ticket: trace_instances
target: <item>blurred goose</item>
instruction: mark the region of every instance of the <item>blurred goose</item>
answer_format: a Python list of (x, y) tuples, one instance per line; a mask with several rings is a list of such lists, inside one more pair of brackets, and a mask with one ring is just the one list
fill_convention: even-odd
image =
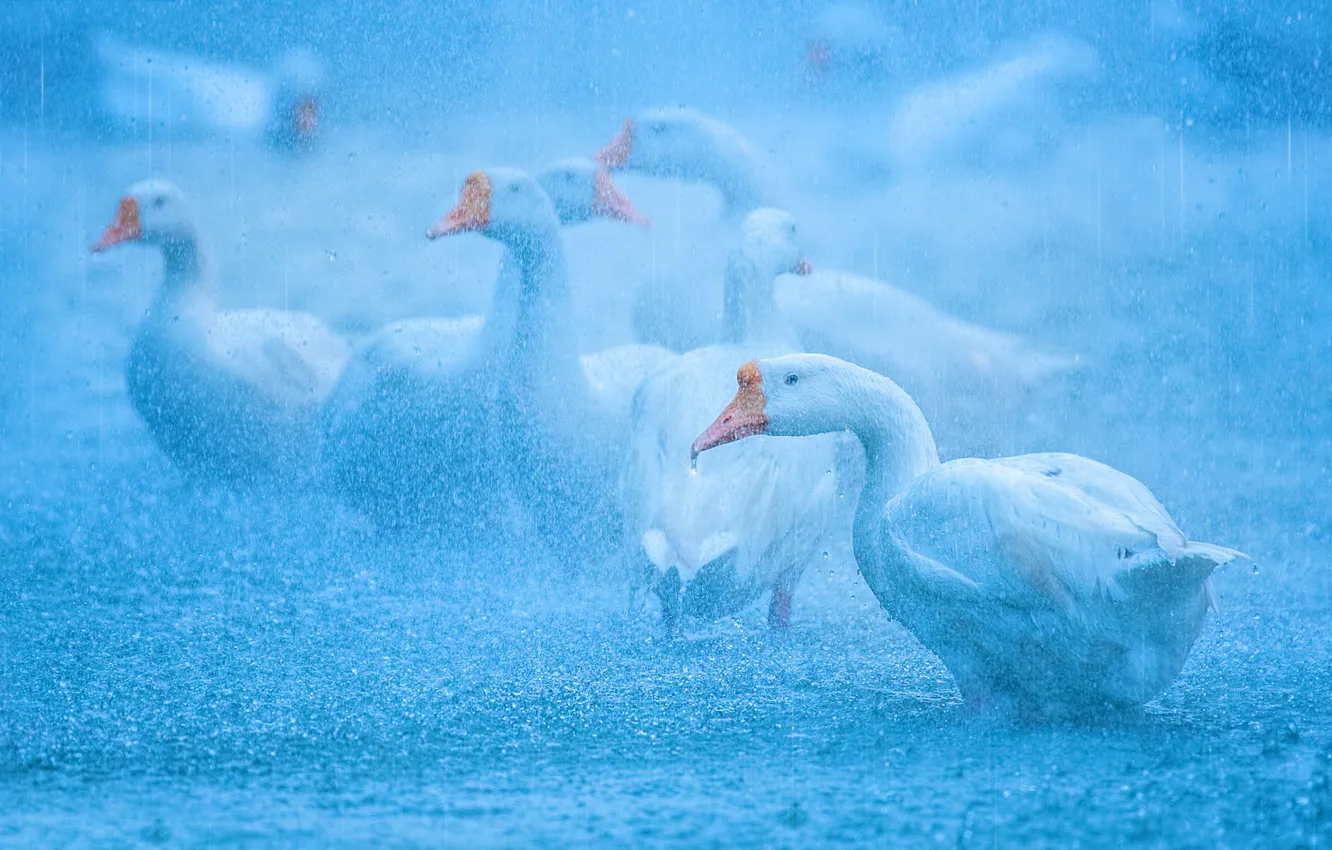
[[(403, 400), (397, 394), (409, 395), (430, 385), (437, 370), (446, 369), (473, 350), (486, 320), (482, 315), (423, 317), (396, 321), (381, 328), (358, 347), (325, 407), (324, 459), (332, 477), (347, 486), (348, 496), (364, 491), (354, 482), (375, 473), (366, 442), (377, 443), (381, 426), (376, 417)], [(615, 185), (608, 170), (587, 159), (572, 159), (554, 164), (535, 176), (538, 183), (553, 203), (562, 226), (603, 218), (644, 226), (648, 222)], [(584, 357), (586, 372), (603, 390), (598, 397), (626, 412), (634, 386), (615, 389), (617, 381), (640, 377), (671, 352), (651, 347), (627, 346)], [(494, 292), (509, 293), (519, 289), (519, 267), (507, 256), (500, 266)], [(377, 473), (388, 477), (385, 487), (393, 487), (401, 472), (386, 467)], [(628, 362), (641, 357), (641, 365)]]
[(1000, 400), (1019, 399), (1060, 374), (1077, 368), (1078, 359), (1041, 351), (1020, 336), (975, 325), (947, 315), (917, 295), (866, 276), (835, 270), (817, 270), (807, 278), (778, 280), (775, 297), (781, 310), (796, 326), (804, 349), (838, 356), (893, 376), (921, 397), (928, 410), (941, 414), (972, 395), (992, 404)]
[(687, 221), (685, 256), (673, 259), (663, 250), (655, 251), (652, 269), (637, 286), (633, 316), (634, 332), (640, 341), (660, 344), (683, 352), (717, 340), (717, 307), (721, 302), (723, 284), (721, 272), (727, 253), (735, 242), (743, 217), (752, 209), (771, 202), (757, 154), (746, 139), (734, 129), (696, 110), (670, 108), (647, 111), (626, 120), (621, 130), (594, 159), (612, 169), (623, 169), (659, 178), (699, 182), (715, 186), (722, 199), (720, 220), (700, 226), (691, 214)]
[(314, 146), (320, 126), (320, 108), (323, 72), (319, 58), (305, 50), (293, 50), (284, 55), (270, 71), (227, 65), (184, 54), (140, 49), (103, 35), (96, 47), (103, 74), (101, 101), (104, 112), (115, 121), (137, 125), (159, 123), (158, 133), (197, 137), (218, 136), (261, 142), (284, 151), (304, 151)]
[[(364, 351), (354, 372), (329, 405), (325, 454), (332, 476), (345, 496), (383, 521), (396, 523), (426, 520), (459, 530), (500, 532), (519, 509), (522, 517), (567, 539), (589, 533), (594, 515), (606, 510), (614, 457), (592, 457), (588, 445), (624, 443), (614, 424), (614, 410), (627, 410), (629, 390), (612, 382), (592, 383), (576, 350), (571, 324), (571, 301), (556, 204), (542, 186), (551, 186), (569, 223), (598, 215), (634, 221), (638, 215), (598, 167), (559, 166), (538, 180), (510, 168), (477, 172), (467, 179), (455, 209), (427, 232), (431, 239), (473, 232), (502, 243), (506, 250), (487, 317), (421, 320), (386, 329)], [(626, 350), (605, 354), (601, 370), (614, 369), (616, 363), (645, 372), (655, 362), (649, 353)], [(567, 188), (581, 185), (580, 202)]]
[(1047, 162), (1049, 140), (1060, 137), (1063, 124), (1061, 86), (1085, 81), (1094, 74), (1100, 61), (1094, 49), (1085, 42), (1059, 35), (1046, 35), (1009, 48), (1004, 54), (984, 66), (928, 83), (901, 98), (889, 123), (885, 148), (896, 173), (923, 172), (960, 165), (979, 166), (988, 172), (996, 168)]
[(164, 262), (163, 280), (153, 304), (135, 333), (126, 372), (131, 401), (162, 449), (187, 474), (206, 478), (297, 483), (314, 473), (318, 442), (317, 411), (337, 380), (350, 351), (347, 343), (314, 317), (303, 313), (272, 309), (219, 310), (217, 282), (200, 241), (190, 208), (178, 189), (160, 180), (136, 183), (120, 203), (115, 219), (91, 250), (101, 252), (123, 242), (140, 241), (160, 248)]
[[(926, 399), (929, 410), (943, 414), (960, 395), (984, 392), (991, 404), (996, 396), (1020, 397), (1075, 364), (1075, 360), (1041, 352), (1017, 336), (988, 329), (948, 316), (913, 294), (883, 282), (856, 274), (822, 269), (801, 280), (781, 279), (776, 283), (776, 302), (791, 322), (804, 349), (841, 356), (903, 379), (911, 391)], [(762, 170), (752, 147), (737, 130), (694, 110), (670, 109), (650, 111), (627, 120), (621, 131), (597, 158), (607, 165), (661, 177), (710, 182), (718, 187), (732, 212), (764, 196)], [(694, 299), (695, 307), (707, 287), (676, 287), (661, 297), (654, 297), (642, 307), (675, 316), (682, 310), (669, 299)]]
[(1213, 603), (1210, 575), (1215, 568), (1245, 556), (1219, 546), (1189, 541), (1144, 484), (1103, 464), (1071, 454), (1034, 454), (993, 460), (963, 459), (940, 464), (926, 419), (908, 395), (892, 381), (866, 369), (827, 356), (800, 354), (746, 363), (738, 372), (739, 389), (727, 409), (696, 439), (691, 450), (702, 453), (751, 435), (808, 436), (850, 431), (861, 440), (867, 459), (866, 479), (854, 523), (854, 550), (861, 572), (887, 612), (913, 632), (949, 668), (965, 701), (977, 707), (998, 703), (1027, 715), (1073, 715), (1143, 704), (1176, 679)]
[(805, 56), (807, 77), (812, 83), (845, 87), (863, 95), (865, 85), (880, 82), (894, 69), (893, 59), (900, 59), (901, 47), (896, 43), (901, 37), (900, 31), (887, 23), (881, 10), (865, 0), (835, 0), (824, 7), (811, 21)]
[[(723, 343), (688, 352), (650, 376), (636, 394), (624, 483), (631, 514), (626, 518), (630, 563), (640, 563), (661, 603), (666, 631), (673, 634), (682, 614), (714, 618), (735, 613), (770, 592), (769, 622), (780, 629), (789, 625), (792, 593), (805, 567), (825, 548), (824, 532), (833, 533), (839, 524), (839, 480), (847, 477), (839, 467), (839, 437), (825, 436), (806, 446), (780, 440), (759, 440), (722, 449), (701, 468), (691, 469), (689, 449), (693, 439), (731, 395), (730, 371), (749, 357), (787, 352), (799, 345), (791, 325), (773, 302), (773, 279), (784, 272), (808, 273), (796, 243), (794, 220), (785, 212), (761, 207), (744, 219), (741, 243), (727, 262)], [(849, 533), (850, 515), (846, 514), (840, 524)]]
[(712, 184), (721, 195), (725, 213), (738, 223), (743, 216), (756, 207), (771, 202), (770, 191), (758, 152), (744, 136), (734, 128), (697, 110), (686, 108), (659, 108), (642, 112), (626, 119), (619, 132), (593, 159), (613, 170), (628, 170), (658, 178)]

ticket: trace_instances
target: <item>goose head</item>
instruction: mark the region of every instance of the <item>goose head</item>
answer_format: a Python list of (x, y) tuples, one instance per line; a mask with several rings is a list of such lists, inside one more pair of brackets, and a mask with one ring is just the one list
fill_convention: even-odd
[(476, 232), (508, 245), (525, 244), (536, 233), (556, 233), (560, 223), (553, 202), (533, 177), (516, 169), (494, 168), (475, 172), (466, 178), (456, 206), (426, 232), (430, 239), (466, 232)]
[(183, 195), (174, 185), (161, 180), (147, 180), (135, 184), (121, 200), (114, 218), (99, 240), (90, 249), (99, 253), (123, 242), (140, 241), (150, 244), (187, 242), (195, 239), (196, 231), (193, 213)]
[(536, 180), (552, 201), (562, 224), (582, 223), (597, 217), (643, 226), (648, 226), (648, 219), (640, 213), (614, 183), (608, 168), (584, 157), (562, 161), (544, 170), (536, 176)]
[(790, 320), (774, 303), (775, 278), (784, 273), (810, 274), (810, 264), (803, 259), (793, 217), (783, 211), (766, 207), (750, 212), (741, 223), (740, 242), (728, 258), (725, 275), (722, 326), (722, 341), (733, 344), (769, 344), (783, 348), (792, 347), (798, 337)]
[(797, 235), (796, 224), (793, 216), (782, 210), (770, 208), (760, 208), (749, 213), (742, 222), (739, 254), (752, 265), (758, 280), (770, 282), (777, 276), (784, 273), (807, 275), (813, 271), (810, 263), (804, 258)]
[(278, 147), (293, 150), (308, 150), (313, 147), (320, 128), (323, 67), (318, 57), (308, 50), (298, 49), (287, 52), (274, 69), (275, 92), (272, 123), (269, 129), (270, 140)]
[(749, 361), (741, 366), (737, 374), (738, 389), (734, 398), (718, 417), (691, 445), (691, 455), (695, 457), (704, 451), (754, 435), (803, 436), (840, 431), (849, 425), (838, 418), (850, 398), (855, 398), (848, 378), (855, 379), (840, 361), (823, 355), (797, 354), (775, 358)]
[(630, 169), (650, 176), (669, 179), (716, 180), (723, 171), (735, 168), (737, 162), (747, 162), (754, 157), (747, 141), (734, 129), (696, 110), (680, 108), (668, 108), (648, 111), (627, 119), (618, 134), (593, 159), (598, 163), (612, 169)]

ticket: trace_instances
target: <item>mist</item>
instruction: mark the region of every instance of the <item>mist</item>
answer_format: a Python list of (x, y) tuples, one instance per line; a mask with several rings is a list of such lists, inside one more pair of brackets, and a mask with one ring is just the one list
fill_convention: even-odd
[[(1332, 74), (1324, 56), (1329, 10), (1295, 3), (909, 4), (855, 0), (731, 4), (41, 2), (0, 4), (0, 837), (16, 844), (600, 844), (1315, 845), (1332, 835), (1332, 759), (1328, 470), (1332, 457)], [(1053, 720), (978, 712), (950, 666), (868, 581), (851, 528), (867, 464), (859, 442), (764, 436), (697, 454), (688, 441), (722, 413), (744, 362), (799, 350), (834, 355), (892, 378), (920, 407), (942, 461), (1068, 451), (1142, 481), (1187, 536), (1247, 555), (1210, 573), (1215, 602), (1169, 686), (1131, 710)], [(755, 553), (721, 533), (657, 550), (646, 516), (697, 493), (700, 505), (672, 516), (700, 524), (723, 517), (783, 543)], [(748, 457), (762, 445), (774, 479), (808, 481), (802, 500), (687, 489)], [(726, 563), (740, 577), (781, 556), (795, 571), (716, 590), (706, 565)], [(742, 260), (755, 268), (765, 313), (736, 311)], [(714, 148), (664, 145), (679, 123)], [(734, 334), (752, 346), (689, 359)], [(181, 296), (197, 272), (211, 300)]]

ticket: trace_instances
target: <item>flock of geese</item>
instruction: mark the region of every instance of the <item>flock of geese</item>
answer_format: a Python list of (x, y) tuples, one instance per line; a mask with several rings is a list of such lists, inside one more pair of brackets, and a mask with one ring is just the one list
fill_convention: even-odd
[[(405, 530), (438, 526), (462, 540), (530, 534), (579, 563), (598, 550), (618, 555), (643, 595), (657, 598), (668, 635), (689, 618), (722, 618), (766, 598), (771, 626), (787, 628), (801, 573), (832, 546), (850, 544), (861, 573), (884, 608), (945, 663), (967, 703), (1041, 715), (1080, 714), (1143, 704), (1174, 681), (1213, 606), (1211, 571), (1245, 555), (1188, 539), (1142, 483), (1101, 463), (1067, 453), (941, 462), (925, 413), (893, 377), (925, 397), (968, 391), (968, 381), (1036, 382), (1071, 365), (1010, 335), (967, 324), (882, 281), (809, 267), (791, 214), (763, 205), (749, 145), (736, 130), (695, 111), (668, 108), (635, 115), (597, 156), (560, 162), (537, 174), (497, 167), (468, 175), (453, 208), (426, 232), (431, 240), (475, 232), (504, 250), (486, 315), (416, 318), (387, 325), (354, 346), (310, 315), (272, 309), (220, 310), (217, 281), (185, 196), (171, 184), (151, 179), (131, 187), (93, 251), (138, 241), (160, 249), (165, 269), (156, 298), (134, 335), (126, 370), (129, 397), (159, 446), (186, 476), (261, 487), (326, 485), (378, 524)], [(663, 178), (709, 182), (725, 199), (722, 223), (733, 242), (717, 287), (678, 280), (640, 293), (636, 343), (593, 353), (578, 351), (561, 228), (596, 218), (646, 225), (611, 177), (625, 169)], [(721, 306), (721, 328), (704, 327)]]

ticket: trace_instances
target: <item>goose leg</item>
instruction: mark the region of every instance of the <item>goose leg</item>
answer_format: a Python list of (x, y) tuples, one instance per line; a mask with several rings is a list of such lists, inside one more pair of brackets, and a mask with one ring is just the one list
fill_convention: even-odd
[(771, 599), (768, 614), (768, 623), (771, 629), (782, 631), (789, 630), (794, 589), (799, 579), (800, 571), (789, 569), (783, 571), (777, 578)]
[(653, 588), (660, 601), (662, 608), (662, 623), (666, 638), (671, 639), (675, 637), (678, 631), (682, 605), (682, 594), (683, 584), (677, 568), (672, 566), (656, 583)]
[(770, 603), (768, 614), (768, 624), (773, 629), (783, 631), (789, 629), (793, 596), (792, 592), (780, 587), (773, 592)]
[(640, 555), (635, 561), (634, 565), (630, 572), (629, 599), (628, 610), (632, 613), (638, 612), (646, 603), (649, 595), (653, 592), (656, 579), (656, 569), (654, 563)]

